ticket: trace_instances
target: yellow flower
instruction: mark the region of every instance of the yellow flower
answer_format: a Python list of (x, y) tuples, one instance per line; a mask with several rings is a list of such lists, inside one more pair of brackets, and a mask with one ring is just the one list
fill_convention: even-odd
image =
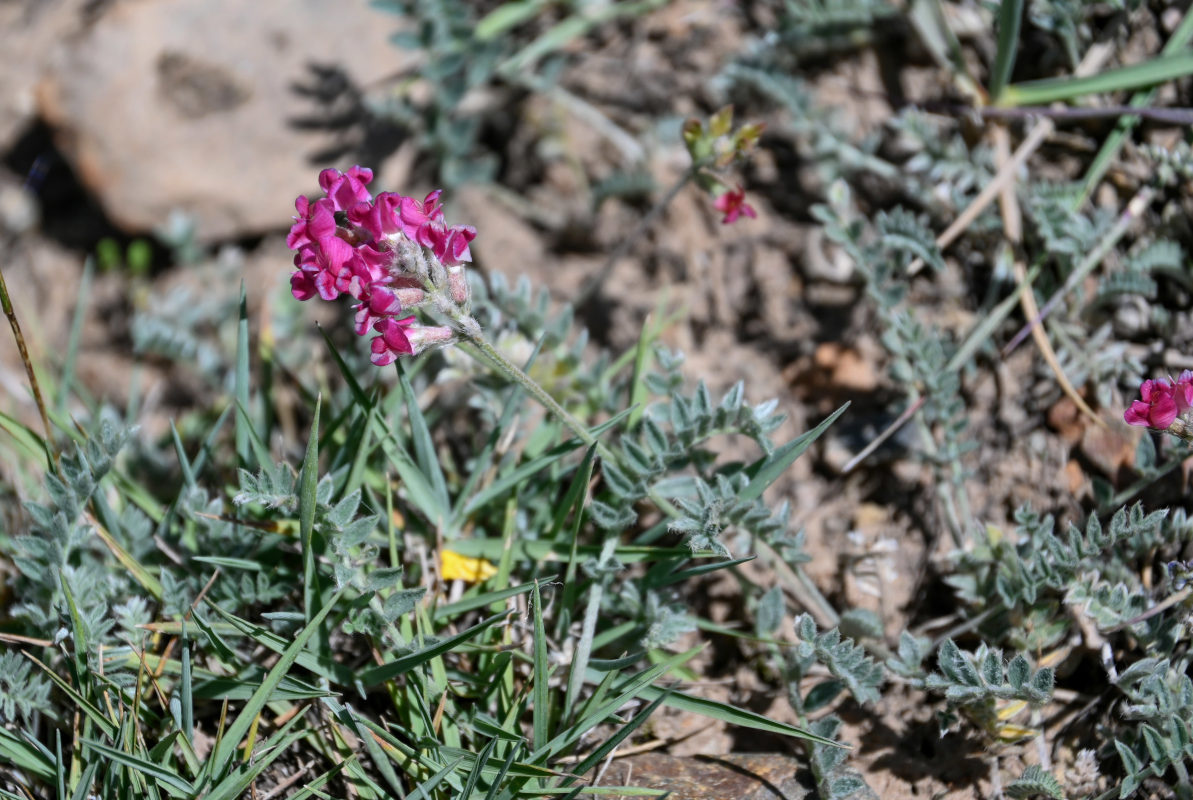
[(490, 562), (482, 558), (473, 558), (464, 556), (452, 550), (442, 550), (441, 555), (441, 575), (444, 580), (462, 580), (473, 583), (481, 582), (497, 574), (497, 567)]

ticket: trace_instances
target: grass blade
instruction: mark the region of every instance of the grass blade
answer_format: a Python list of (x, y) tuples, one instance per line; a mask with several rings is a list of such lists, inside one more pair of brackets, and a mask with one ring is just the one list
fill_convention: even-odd
[(471, 498), (464, 507), (464, 514), (469, 514), (481, 508), (487, 503), (506, 493), (529, 477), (538, 473), (560, 460), (564, 456), (582, 446), (583, 442), (577, 439), (570, 439), (546, 453), (523, 464), (497, 479), (491, 484)]
[(637, 696), (643, 699), (654, 700), (666, 693), (663, 701), (669, 706), (739, 726), (776, 734), (809, 740), (813, 742), (836, 747), (848, 747), (837, 742), (814, 734), (801, 728), (772, 720), (760, 714), (748, 710), (736, 708), (727, 704), (653, 686), (649, 686), (640, 690)]
[[(1073, 206), (1074, 209), (1080, 208), (1093, 193), (1116, 158), (1130, 131), (1140, 123), (1139, 116), (1128, 116), (1120, 119), (1115, 129), (1105, 140), (1096, 157), (1087, 170), (1082, 186), (1082, 190)], [(1193, 38), (1193, 10), (1188, 10), (1185, 14), (1180, 24), (1162, 50), (1163, 55), (1175, 54), (1184, 49)], [(1131, 98), (1130, 105), (1138, 108), (1148, 106), (1154, 101), (1155, 88), (1137, 94)]]
[(998, 36), (996, 56), (992, 69), (988, 89), (990, 97), (996, 102), (1010, 80), (1014, 66), (1023, 12), (1023, 0), (1002, 0), (999, 10), (998, 23)]
[(646, 707), (618, 729), (616, 733), (604, 742), (575, 766), (571, 771), (576, 777), (568, 777), (560, 784), (565, 787), (570, 785), (599, 763), (645, 722), (666, 699), (669, 695), (669, 691), (664, 691)]
[(1174, 54), (1162, 55), (1146, 62), (1119, 68), (1086, 77), (1067, 77), (1032, 81), (1008, 86), (996, 106), (1001, 107), (1044, 105), (1054, 102), (1070, 100), (1086, 95), (1144, 88), (1193, 74), (1193, 52), (1180, 52)]
[(157, 782), (161, 787), (175, 796), (184, 797), (194, 796), (195, 788), (187, 781), (176, 773), (155, 763), (92, 739), (84, 739), (83, 743), (97, 753), (112, 761), (134, 770)]
[(321, 395), (316, 400), (314, 414), (298, 485), (299, 504), (300, 538), (302, 548), (304, 579), (303, 593), (305, 618), (309, 622), (317, 612), (320, 595), (316, 571), (317, 554), (314, 545), (314, 518), (317, 504), (316, 491), (318, 480), (318, 443)]
[(446, 509), (449, 505), (449, 497), (445, 479), (426, 420), (419, 406), (414, 390), (401, 360), (395, 362), (399, 380), (399, 384), (404, 397), (410, 428), (411, 443), (413, 447), (415, 460), (423, 474), (427, 478), (439, 504)]
[(246, 291), (243, 279), (240, 287), (239, 310), (237, 333), (235, 375), (235, 395), (238, 408), (235, 429), (236, 452), (242, 468), (251, 469), (249, 431), (252, 426), (248, 415), (249, 401), (249, 334)]
[(365, 670), (358, 674), (357, 679), (361, 685), (368, 687), (390, 680), (405, 673), (469, 640), (498, 622), (507, 618), (511, 612), (505, 612), (493, 616), (458, 634), (384, 664)]
[(57, 770), (52, 756), (47, 757), (40, 749), (23, 740), (14, 732), (0, 725), (0, 761), (14, 769), (37, 777), (47, 784), (53, 784), (56, 779)]
[(550, 670), (548, 659), (546, 637), (542, 612), (540, 586), (536, 580), (531, 594), (534, 630), (533, 696), (532, 705), (533, 740), (536, 745), (545, 742), (549, 739), (549, 702), (548, 685)]
[(847, 402), (813, 429), (803, 434), (746, 468), (746, 473), (751, 481), (738, 496), (743, 500), (758, 499), (766, 488), (772, 483), (801, 455), (808, 449), (851, 404)]
[(204, 800), (229, 800), (243, 796), (246, 789), (280, 756), (286, 753), (295, 742), (309, 734), (306, 730), (292, 732), (291, 729), (304, 719), (304, 713), (297, 713), (259, 748), (260, 757), (255, 756), (251, 762), (242, 765), (211, 789), (210, 793), (204, 795)]
[(321, 626), (325, 618), (342, 595), (343, 590), (339, 590), (331, 599), (298, 634), (266, 676), (261, 685), (255, 692), (212, 750), (207, 772), (209, 776), (224, 776), (227, 772), (240, 741), (248, 734), (249, 729), (276, 687), (296, 661), (310, 639)]
[[(437, 623), (447, 621), (473, 610), (492, 604), (529, 591), (535, 586), (536, 582), (530, 582), (462, 599), (458, 601), (437, 607), (432, 614), (432, 621)], [(554, 580), (555, 575), (539, 579), (543, 581)]]

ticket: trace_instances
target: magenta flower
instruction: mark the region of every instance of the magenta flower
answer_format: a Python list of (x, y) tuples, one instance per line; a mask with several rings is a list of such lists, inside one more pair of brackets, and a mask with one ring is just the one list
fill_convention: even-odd
[(722, 224), (731, 224), (743, 215), (755, 219), (757, 215), (754, 208), (745, 202), (745, 196), (744, 189), (739, 186), (733, 190), (728, 190), (714, 200), (714, 207), (725, 215), (722, 220)]
[(414, 324), (415, 318), (411, 316), (402, 319), (388, 318), (377, 321), (372, 327), (380, 334), (371, 341), (371, 362), (378, 366), (384, 366), (392, 363), (400, 355), (414, 354), (414, 349), (405, 331)]
[(360, 303), (353, 307), (356, 311), (355, 320), (357, 334), (362, 336), (378, 322), (385, 318), (394, 316), (402, 311), (402, 304), (396, 293), (389, 288), (378, 282), (365, 285), (362, 289), (359, 297)]
[(1144, 426), (1159, 430), (1168, 430), (1176, 420), (1193, 406), (1193, 371), (1184, 370), (1174, 384), (1165, 379), (1148, 380), (1143, 382), (1140, 388), (1141, 399), (1134, 401), (1124, 414), (1124, 420), (1131, 425)]
[(323, 170), (319, 176), (319, 184), (333, 204), (336, 211), (346, 211), (354, 207), (359, 203), (372, 201), (372, 196), (365, 187), (372, 180), (373, 174), (372, 170), (353, 165), (345, 174), (333, 169)]
[[(334, 300), (342, 293), (347, 292), (355, 274), (351, 263), (357, 259), (356, 250), (348, 243), (334, 234), (304, 245), (299, 249), (294, 262), (306, 276), (298, 281), (304, 288), (311, 283), (324, 300)], [(307, 299), (295, 292), (296, 284), (292, 275), (292, 292), (297, 299)]]
[(299, 215), (294, 217), (295, 221), (287, 238), (287, 246), (293, 250), (297, 250), (304, 245), (312, 243), (320, 238), (335, 234), (335, 224), (332, 205), (328, 198), (321, 198), (313, 203), (303, 195), (294, 202)]
[(374, 241), (379, 241), (390, 235), (403, 230), (399, 212), (401, 201), (406, 198), (391, 192), (383, 192), (376, 197), (372, 204), (358, 204), (347, 212), (349, 221), (368, 231), (371, 235)]
[(317, 270), (309, 270), (304, 267), (291, 274), (291, 291), (293, 296), (300, 301), (304, 301), (312, 298), (318, 295), (318, 290), (313, 279), (318, 274)]
[(409, 239), (417, 240), (419, 231), (426, 223), (443, 222), (443, 212), (438, 200), (442, 190), (435, 190), (428, 194), (421, 203), (409, 197), (402, 197), (399, 212), (404, 232)]
[(430, 248), (437, 258), (446, 266), (453, 267), (472, 260), (469, 245), (476, 235), (476, 230), (473, 226), (459, 225), (448, 228), (441, 222), (430, 221), (418, 228), (417, 241), (424, 246)]

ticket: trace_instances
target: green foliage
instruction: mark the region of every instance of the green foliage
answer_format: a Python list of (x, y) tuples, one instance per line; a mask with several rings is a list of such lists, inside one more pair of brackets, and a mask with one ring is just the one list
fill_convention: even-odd
[(786, 73), (797, 72), (800, 62), (854, 50), (871, 42), (884, 25), (889, 25), (897, 13), (897, 7), (887, 0), (785, 0), (779, 10), (777, 24), (769, 37), (747, 56), (751, 61), (771, 71)]
[[(714, 403), (705, 384), (686, 390), (681, 357), (658, 347), (650, 332), (629, 356), (587, 358), (585, 335), (573, 333), (571, 310), (554, 311), (543, 294), (497, 280), (474, 299), (490, 333), (584, 418), (611, 417), (593, 430), (611, 444), (599, 458), (558, 424), (528, 415), (519, 388), (506, 378), (444, 352), (416, 362), (393, 383), (362, 387), (342, 354), (332, 351), (345, 380), (322, 391), (300, 469), (293, 466), (301, 443), (289, 443), (282, 458), (265, 444), (279, 442), (278, 415), (265, 392), (247, 392), (238, 403), (246, 456), (236, 452), (227, 412), (201, 432), (196, 453), (173, 431), (179, 484), (150, 491), (117, 458), (129, 435), (110, 423), (97, 424), (46, 479), (48, 501), (26, 506), (35, 533), (12, 540), (22, 602), (12, 610), (27, 635), (56, 636), (55, 645), (38, 653), (44, 668), (14, 653), (0, 661), (0, 714), (7, 723), (64, 725), (82, 713), (84, 749), (58, 757), (0, 738), (0, 755), (29, 760), (28, 775), (73, 774), (66, 784), (106, 796), (128, 794), (236, 797), (286, 751), (327, 764), (322, 780), (363, 796), (531, 796), (566, 787), (576, 763), (591, 768), (663, 701), (770, 732), (815, 738), (815, 734), (725, 704), (656, 689), (694, 655), (665, 649), (702, 622), (685, 599), (685, 583), (742, 562), (708, 558), (728, 551), (721, 536), (736, 530), (735, 550), (759, 535), (788, 550), (801, 544), (786, 531), (785, 508), (773, 512), (759, 496), (828, 424), (778, 448), (768, 438), (782, 420), (773, 402), (750, 406), (739, 384)], [(497, 561), (449, 597), (444, 551)], [(474, 387), (464, 404), (422, 407), (417, 399), (431, 387), (465, 379)], [(713, 441), (727, 434), (754, 442), (761, 455), (751, 464), (723, 463)], [(638, 696), (651, 703), (592, 753), (585, 743)], [(534, 594), (535, 634), (529, 639), (508, 624), (510, 607)], [(223, 725), (225, 736), (207, 759), (199, 759), (192, 742)], [(211, 375), (234, 375), (245, 348), (217, 357)], [(665, 520), (646, 530), (620, 510), (631, 504)], [(120, 710), (136, 706), (141, 735), (126, 736)], [(671, 526), (689, 539), (687, 548), (653, 544)], [(328, 741), (310, 711), (315, 705), (339, 727)], [(173, 638), (167, 653), (150, 644), (146, 626)], [(769, 593), (769, 625), (782, 616), (781, 596)], [(623, 545), (609, 530), (631, 530), (640, 543)], [(459, 414), (471, 421), (464, 427), (443, 438)], [(555, 657), (564, 647), (578, 655), (568, 664)], [(642, 405), (636, 417), (624, 409), (631, 400)]]
[(47, 677), (35, 671), (34, 664), (14, 649), (0, 654), (0, 721), (6, 724), (31, 723), (36, 712), (54, 717), (53, 707), (49, 702), (51, 684)]
[(1176, 660), (1149, 658), (1138, 661), (1117, 677), (1116, 685), (1125, 696), (1122, 708), (1123, 716), (1134, 723), (1125, 740), (1115, 739), (1114, 744), (1127, 773), (1118, 796), (1125, 798), (1130, 795), (1148, 774), (1160, 778), (1170, 773), (1175, 777), (1174, 787), (1179, 793), (1187, 794), (1193, 790), (1186, 766), (1193, 758), (1193, 682), (1187, 674), (1188, 657)]
[[(808, 575), (805, 535), (765, 493), (844, 410), (787, 443), (771, 440), (784, 419), (775, 401), (752, 404), (742, 383), (717, 396), (660, 342), (664, 322), (649, 323), (626, 353), (601, 352), (576, 325), (576, 314), (527, 280), (474, 282), (475, 313), (499, 354), (518, 364), (579, 422), (564, 424), (529, 403), (526, 389), (468, 344), (432, 352), (392, 372), (372, 370), (363, 348), (339, 348), (332, 328), (317, 355), (294, 303), (278, 303), (256, 351), (232, 280), (155, 296), (136, 286), (131, 335), (137, 354), (189, 367), (208, 392), (161, 442), (124, 432), (106, 413), (61, 392), (57, 436), (70, 444), (0, 547), (15, 571), (5, 630), (29, 645), (0, 654), (0, 748), (5, 796), (66, 797), (244, 797), (278, 762), (305, 764), (297, 796), (505, 799), (580, 794), (589, 773), (637, 733), (662, 703), (756, 730), (802, 738), (818, 797), (839, 800), (869, 791), (841, 746), (837, 703), (871, 710), (892, 686), (939, 711), (944, 730), (968, 724), (986, 749), (1054, 746), (1042, 715), (1064, 690), (1092, 700), (1059, 736), (1091, 738), (1111, 786), (1084, 789), (1126, 797), (1155, 780), (1193, 797), (1193, 704), (1188, 625), (1192, 527), (1186, 507), (1150, 512), (1132, 499), (1178, 467), (1187, 453), (1144, 436), (1135, 452), (1136, 484), (1100, 482), (1081, 525), (1021, 507), (1012, 533), (981, 523), (968, 504), (975, 472), (974, 397), (983, 391), (1016, 300), (1007, 279), (1012, 262), (1029, 266), (1062, 371), (1104, 409), (1121, 407), (1123, 386), (1170, 367), (1192, 289), (1183, 214), (1150, 215), (1123, 247), (1120, 213), (1059, 162), (1046, 183), (1029, 169), (1018, 184), (1026, 235), (990, 257), (1001, 215), (990, 207), (945, 251), (936, 238), (994, 177), (986, 121), (911, 110), (858, 134), (814, 97), (814, 64), (892, 36), (928, 35), (911, 17), (941, 4), (791, 0), (774, 9), (776, 25), (736, 55), (708, 91), (708, 102), (769, 108), (765, 141), (755, 125), (718, 150), (733, 125), (725, 109), (688, 134), (694, 157), (713, 160), (757, 143), (812, 166), (810, 188), (775, 158), (781, 190), (818, 193), (810, 217), (856, 267), (858, 291), (847, 334), (874, 330), (886, 354), (884, 382), (868, 401), (903, 416), (918, 437), (927, 501), (908, 504), (929, 543), (946, 527), (956, 547), (946, 559), (929, 554), (913, 621), (890, 652), (888, 613), (837, 610)], [(607, 22), (655, 8), (658, 3), (377, 2), (401, 17), (395, 45), (420, 52), (372, 108), (409, 130), (448, 186), (493, 178), (497, 164), (483, 142), (504, 133), (526, 91), (587, 103), (556, 87), (573, 43)], [(678, 689), (699, 649), (672, 649), (707, 634), (732, 639), (759, 675), (784, 681), (800, 727)], [(1140, 4), (1028, 1), (1021, 35), (1061, 43), (1072, 67), (1117, 10)], [(979, 21), (1003, 11), (997, 51), (978, 45), (995, 101), (1033, 96), (1011, 78), (1036, 78), (1007, 20), (1025, 4), (977, 7)], [(1167, 151), (1141, 144), (1157, 197), (1190, 179), (1190, 150), (1184, 142)], [(698, 597), (710, 575), (742, 588), (741, 619), (709, 620)], [(1003, 786), (1008, 797), (1081, 795), (1036, 765)], [(645, 167), (596, 178), (595, 200), (649, 194)], [(100, 243), (99, 261), (144, 273), (152, 254), (147, 243)], [(179, 217), (158, 232), (181, 264), (201, 258), (190, 227)], [(943, 298), (976, 320), (965, 339), (922, 301)], [(1033, 420), (1050, 400), (1033, 387), (1022, 392)], [(756, 547), (775, 579), (759, 581), (749, 562)], [(939, 77), (963, 90), (969, 78), (948, 53), (954, 74)], [(35, 435), (4, 419), (14, 441), (37, 444)], [(754, 455), (725, 458), (726, 436)], [(796, 642), (782, 623), (794, 610)]]
[(405, 93), (391, 93), (375, 109), (416, 132), (423, 146), (436, 158), (443, 181), (448, 187), (491, 179), (496, 166), (492, 159), (481, 154), (477, 145), (483, 121), (481, 114), (464, 112), (460, 103), (469, 91), (486, 86), (493, 80), (500, 60), (507, 52), (501, 40), (485, 40), (475, 34), (478, 18), (476, 5), (458, 0), (435, 0), (431, 2), (407, 2), (403, 0), (378, 0), (373, 5), (403, 18), (403, 30), (391, 36), (394, 46), (403, 51), (422, 51), (417, 76), (428, 88), (424, 101), (418, 101)]
[[(1064, 535), (1056, 532), (1053, 518), (1023, 507), (1016, 514), (1018, 526), (1014, 540), (995, 530), (984, 531), (970, 551), (957, 554), (957, 572), (946, 579), (962, 599), (979, 611), (996, 613), (997, 625), (1004, 626), (1004, 637), (1019, 649), (1047, 649), (1064, 636), (1068, 626), (1062, 604), (1098, 609), (1099, 624), (1108, 629), (1137, 614), (1129, 606), (1143, 589), (1130, 562), (1164, 544), (1164, 510), (1145, 514), (1139, 504), (1118, 510), (1105, 528), (1095, 515), (1087, 520), (1084, 531), (1071, 523)], [(1123, 584), (1120, 589), (1109, 590), (1106, 584)]]
[(1063, 788), (1057, 779), (1047, 772), (1041, 766), (1032, 764), (1025, 768), (1023, 774), (1017, 779), (1009, 783), (1005, 788), (1006, 795), (1013, 798), (1028, 798), (1041, 795), (1059, 800), (1064, 800), (1065, 796)]
[[(373, 113), (391, 120), (411, 132), (425, 152), (432, 156), (441, 182), (448, 187), (489, 181), (496, 175), (497, 159), (483, 148), (480, 140), (487, 127), (500, 129), (509, 124), (509, 106), (527, 91), (551, 93), (566, 62), (567, 47), (604, 22), (638, 15), (662, 5), (660, 0), (642, 0), (598, 7), (562, 4), (563, 17), (547, 27), (546, 5), (538, 0), (523, 0), (502, 4), (482, 16), (484, 6), (462, 0), (371, 0), (374, 6), (401, 18), (401, 29), (390, 37), (395, 47), (404, 51), (417, 51), (416, 65), (391, 90), (369, 100)], [(498, 102), (477, 103), (478, 96), (490, 93), (501, 96)]]
[[(847, 753), (842, 748), (823, 745), (816, 743), (809, 746), (811, 751), (810, 760), (813, 776), (816, 782), (817, 792), (821, 800), (843, 800), (869, 789), (863, 778), (847, 764)], [(842, 721), (833, 715), (828, 715), (816, 721), (812, 726), (812, 731), (825, 738), (836, 738)]]
[(1173, 147), (1165, 147), (1144, 144), (1141, 148), (1142, 154), (1149, 160), (1154, 171), (1154, 180), (1161, 186), (1173, 186), (1193, 179), (1193, 145), (1186, 141), (1177, 141)]
[[(906, 183), (907, 192), (938, 215), (945, 217), (955, 216), (993, 176), (992, 154), (987, 146), (969, 146), (954, 126), (915, 108), (909, 108), (893, 118), (889, 124), (895, 136), (894, 147), (910, 156), (901, 164), (901, 176)], [(988, 213), (975, 227), (979, 231), (998, 224)]]
[(805, 613), (796, 619), (795, 626), (800, 642), (788, 664), (790, 672), (789, 683), (794, 687), (808, 674), (813, 663), (823, 664), (835, 679), (821, 684), (810, 692), (818, 706), (825, 705), (838, 691), (845, 690), (861, 705), (877, 702), (880, 696), (878, 689), (884, 678), (881, 666), (866, 654), (865, 650), (851, 639), (842, 636), (836, 628), (819, 633), (812, 618)]
[[(837, 627), (820, 633), (810, 615), (802, 614), (795, 619), (795, 631), (801, 643), (786, 656), (784, 674), (788, 687), (788, 696), (801, 719), (829, 705), (845, 690), (861, 705), (872, 704), (880, 698), (879, 688), (884, 681), (883, 669), (854, 640), (842, 636)], [(807, 747), (819, 795), (824, 800), (841, 800), (867, 788), (865, 782), (846, 762), (847, 752), (840, 748), (810, 741)], [(836, 738), (842, 720), (829, 713), (811, 725), (812, 731), (827, 739)], [(801, 688), (804, 682), (816, 674), (815, 666), (826, 667), (832, 677), (818, 682), (804, 693)]]
[(950, 708), (959, 708), (992, 734), (1001, 733), (999, 707), (1000, 701), (1023, 701), (1035, 707), (1043, 706), (1051, 697), (1055, 678), (1050, 667), (1033, 671), (1026, 657), (1020, 654), (1005, 662), (999, 649), (989, 649), (983, 644), (972, 654), (961, 650), (951, 639), (945, 641), (938, 653), (938, 673), (929, 674), (923, 683), (928, 690), (942, 692)]
[[(223, 388), (229, 373), (225, 369), (228, 342), (220, 338), (228, 330), (216, 322), (235, 317), (238, 297), (230, 291), (207, 291), (205, 287), (184, 283), (164, 292), (151, 293), (133, 315), (130, 330), (134, 351), (141, 356), (165, 359), (192, 368), (214, 388)], [(229, 264), (218, 266), (217, 285), (236, 286)]]

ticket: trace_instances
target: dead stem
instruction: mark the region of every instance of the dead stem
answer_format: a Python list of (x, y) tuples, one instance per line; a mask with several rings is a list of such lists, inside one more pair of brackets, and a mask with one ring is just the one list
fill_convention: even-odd
[(40, 388), (15, 311), (12, 305), (3, 274), (3, 269), (0, 269), (0, 303), (11, 327), (18, 350), (26, 371), (34, 398), (39, 411), (45, 433), (44, 443), (49, 469), (56, 469), (56, 455), (54, 451), (52, 431), (46, 407)]

